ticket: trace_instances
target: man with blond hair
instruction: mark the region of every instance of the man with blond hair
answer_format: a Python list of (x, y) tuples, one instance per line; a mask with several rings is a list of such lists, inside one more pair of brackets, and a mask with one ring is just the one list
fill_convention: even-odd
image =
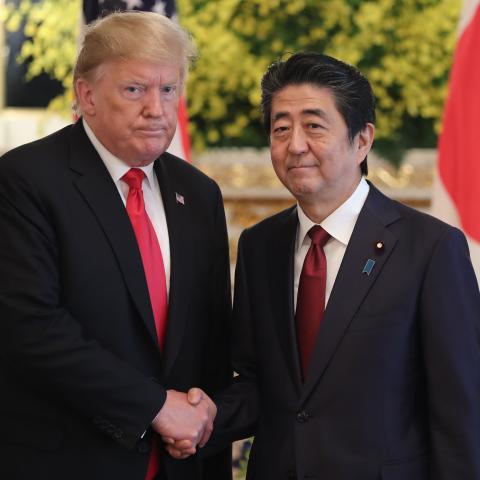
[(2, 449), (0, 472), (1, 479), (79, 480), (110, 479), (222, 480), (232, 478), (229, 448), (205, 461), (196, 454), (187, 461), (178, 461), (166, 454), (158, 437), (190, 438), (193, 453), (208, 441), (216, 409), (209, 397), (227, 384), (230, 376), (226, 337), (231, 309), (227, 234), (222, 199), (217, 184), (187, 163), (165, 152), (175, 133), (178, 103), (194, 48), (187, 34), (168, 19), (152, 12), (115, 13), (88, 27), (74, 72), (76, 106), (81, 120), (45, 138), (10, 151), (0, 159), (0, 391), (0, 422)]

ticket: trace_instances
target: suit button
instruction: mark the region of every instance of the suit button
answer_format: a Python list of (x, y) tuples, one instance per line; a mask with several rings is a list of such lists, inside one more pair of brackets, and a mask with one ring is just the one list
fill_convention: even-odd
[(118, 429), (113, 432), (113, 438), (117, 439), (115, 440), (121, 440), (119, 439), (123, 438), (123, 432), (119, 429)]
[(148, 454), (150, 451), (150, 445), (149, 441), (145, 440), (140, 440), (137, 444), (137, 451), (140, 453), (144, 454)]
[(309, 415), (308, 413), (304, 411), (299, 411), (296, 416), (296, 420), (300, 423), (304, 423), (308, 421), (309, 419)]

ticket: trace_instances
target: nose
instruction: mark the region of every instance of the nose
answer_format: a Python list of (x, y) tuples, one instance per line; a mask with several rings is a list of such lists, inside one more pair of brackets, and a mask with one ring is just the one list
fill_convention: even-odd
[(152, 88), (144, 98), (144, 104), (143, 113), (145, 117), (152, 117), (157, 118), (162, 116), (164, 112), (160, 91)]
[(300, 128), (293, 128), (288, 146), (289, 153), (296, 155), (300, 155), (307, 152), (309, 147), (308, 146), (308, 142), (304, 131)]

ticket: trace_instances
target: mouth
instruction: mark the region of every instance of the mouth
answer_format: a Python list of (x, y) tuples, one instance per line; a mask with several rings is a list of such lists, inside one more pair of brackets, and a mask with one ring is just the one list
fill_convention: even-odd
[(301, 172), (309, 170), (316, 167), (315, 165), (296, 165), (294, 166), (287, 167), (289, 171), (297, 172)]
[(145, 128), (137, 129), (137, 133), (138, 133), (145, 136), (156, 136), (164, 134), (166, 132), (166, 128), (164, 127), (147, 127), (149, 128)]

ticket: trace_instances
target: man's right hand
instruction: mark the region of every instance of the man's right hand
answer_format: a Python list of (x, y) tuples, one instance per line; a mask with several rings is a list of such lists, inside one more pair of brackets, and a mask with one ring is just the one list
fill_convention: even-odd
[[(202, 436), (198, 441), (198, 445), (202, 447), (207, 443), (213, 430), (213, 423), (217, 410), (214, 403), (205, 392), (198, 388), (191, 388), (187, 394), (187, 399), (190, 405), (196, 408), (206, 408), (211, 419), (207, 424)], [(196, 451), (196, 446), (192, 440), (186, 437), (180, 438), (163, 435), (162, 438), (170, 455), (177, 459), (185, 459)]]
[[(185, 458), (195, 453), (197, 445), (202, 446), (207, 442), (213, 429), (213, 422), (216, 415), (216, 406), (206, 394), (200, 389), (196, 388), (190, 390), (188, 394), (172, 390), (167, 390), (167, 398), (164, 405), (151, 424), (153, 428), (162, 437), (167, 446), (167, 450), (176, 458)], [(174, 447), (175, 444), (182, 445), (181, 451)]]

